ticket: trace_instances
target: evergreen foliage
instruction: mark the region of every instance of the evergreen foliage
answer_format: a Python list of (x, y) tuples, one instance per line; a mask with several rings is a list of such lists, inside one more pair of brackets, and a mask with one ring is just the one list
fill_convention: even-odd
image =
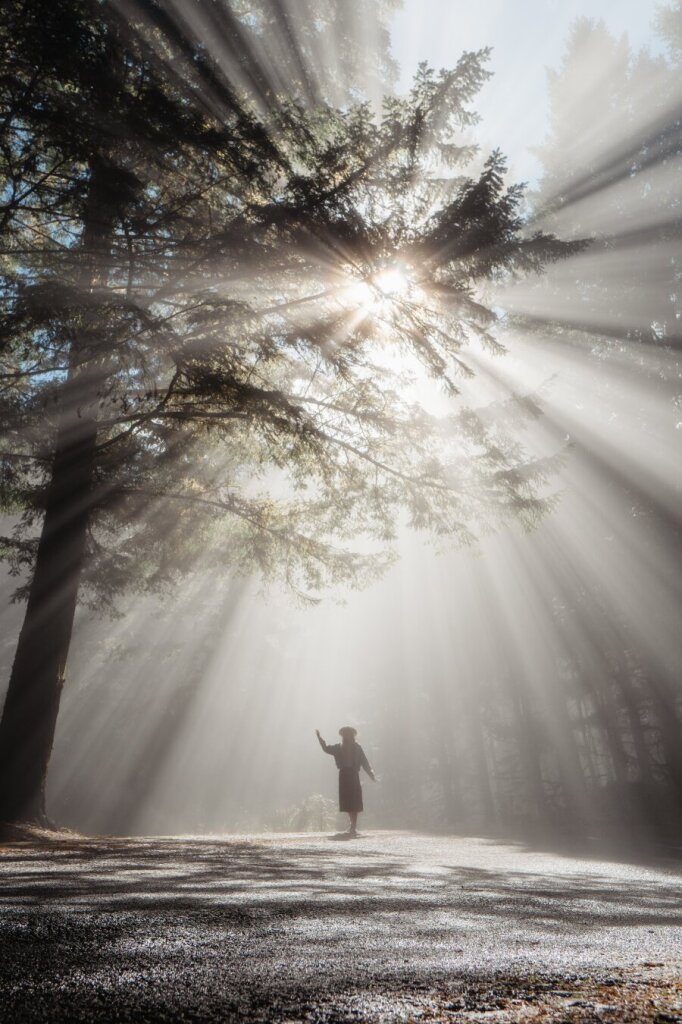
[[(520, 188), (505, 186), (503, 158), (496, 152), (475, 173), (462, 173), (477, 153), (461, 136), (477, 121), (470, 105), (485, 78), (486, 51), (464, 54), (453, 70), (436, 73), (422, 66), (407, 97), (387, 99), (379, 115), (362, 103), (332, 107), (304, 73), (315, 36), (295, 47), (280, 4), (190, 0), (179, 9), (158, 1), (16, 0), (4, 6), (0, 26), (2, 277), (2, 496), (6, 511), (22, 514), (16, 531), (2, 541), (15, 571), (28, 573), (27, 609), (0, 732), (0, 763), (16, 792), (0, 815), (37, 814), (35, 766), (45, 775), (77, 598), (108, 604), (123, 590), (169, 584), (203, 560), (227, 570), (278, 576), (306, 597), (334, 581), (357, 585), (388, 561), (387, 546), (400, 523), (463, 540), (511, 516), (533, 522), (546, 504), (538, 491), (550, 467), (532, 461), (496, 420), (466, 408), (436, 417), (418, 401), (421, 374), (429, 374), (451, 397), (471, 370), (464, 351), (471, 342), (495, 348), (494, 315), (478, 295), (482, 285), (505, 275), (535, 271), (581, 245), (524, 230)], [(271, 26), (290, 43), (276, 75), (262, 56)], [(384, 274), (405, 274), (401, 289), (386, 288)]]
[[(352, 581), (372, 560), (332, 544), (330, 537), (390, 538), (402, 510), (413, 525), (466, 538), (473, 525), (516, 512), (532, 518), (540, 508), (532, 469), (512, 474), (525, 455), (470, 412), (441, 422), (403, 396), (398, 353), (409, 351), (453, 394), (458, 374), (469, 372), (461, 351), (472, 335), (492, 347), (494, 314), (474, 297), (477, 284), (506, 272), (538, 269), (568, 248), (548, 236), (524, 237), (519, 188), (505, 188), (503, 158), (494, 153), (476, 178), (452, 174), (474, 151), (452, 140), (476, 121), (469, 106), (484, 78), (484, 53), (464, 55), (455, 70), (437, 75), (423, 67), (408, 98), (389, 98), (378, 120), (365, 105), (338, 111), (281, 98), (264, 120), (249, 113), (249, 96), (237, 99), (197, 44), (190, 51), (160, 4), (141, 4), (125, 25), (108, 5), (81, 2), (64, 5), (14, 4), (5, 23), (5, 215), (2, 420), (9, 443), (2, 459), (6, 508), (26, 510), (19, 533), (5, 542), (16, 566), (30, 567), (61, 407), (89, 408), (97, 423), (96, 465), (90, 503), (84, 584), (106, 600), (129, 583), (155, 584), (189, 567), (207, 546), (234, 565), (282, 573), (298, 588), (315, 589), (332, 578)], [(424, 301), (401, 297), (357, 316), (356, 284), (376, 292), (373, 275), (395, 261), (416, 267)], [(228, 8), (202, 3), (204, 13)]]

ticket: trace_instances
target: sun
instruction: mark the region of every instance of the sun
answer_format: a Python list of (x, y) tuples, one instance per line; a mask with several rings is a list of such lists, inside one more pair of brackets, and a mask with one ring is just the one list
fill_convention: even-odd
[(363, 311), (365, 315), (387, 313), (393, 305), (413, 299), (416, 285), (408, 267), (396, 264), (382, 268), (361, 281), (353, 283), (346, 291), (347, 296), (355, 307)]
[(371, 284), (385, 296), (391, 298), (396, 298), (407, 297), (412, 283), (410, 278), (406, 270), (397, 266), (384, 269), (371, 278)]

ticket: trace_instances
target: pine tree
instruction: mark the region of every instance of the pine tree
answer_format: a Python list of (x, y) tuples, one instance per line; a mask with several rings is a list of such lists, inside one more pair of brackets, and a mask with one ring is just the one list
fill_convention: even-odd
[(28, 571), (27, 606), (0, 727), (0, 820), (43, 820), (45, 781), (77, 600), (109, 605), (123, 589), (169, 585), (200, 563), (281, 578), (306, 597), (335, 580), (356, 586), (386, 564), (398, 523), (463, 540), (508, 517), (534, 521), (545, 505), (537, 489), (549, 472), (504, 431), (504, 414), (483, 417), (470, 408), (435, 417), (416, 398), (424, 371), (452, 398), (472, 372), (463, 351), (469, 341), (496, 349), (493, 314), (476, 295), (479, 284), (509, 273), (534, 272), (573, 249), (549, 235), (524, 233), (520, 188), (505, 186), (503, 158), (495, 152), (474, 177), (460, 170), (476, 153), (456, 138), (476, 121), (469, 106), (485, 77), (485, 52), (464, 55), (453, 70), (436, 74), (422, 66), (408, 97), (388, 99), (378, 117), (364, 104), (336, 108), (298, 92), (302, 79), (294, 68), (292, 95), (281, 94), (243, 41), (255, 24), (246, 5), (193, 0), (191, 24), (218, 24), (223, 56), (243, 44), (238, 87), (227, 76), (225, 62), (153, 0), (141, 0), (121, 18), (119, 6), (98, 0), (69, 0), (57, 9), (42, 0), (16, 0), (2, 14), (3, 297), (2, 491), (6, 510), (21, 516), (16, 531), (3, 541), (15, 571)]
[[(679, 110), (681, 6), (677, 3), (659, 9), (659, 22), (669, 57), (631, 50), (626, 37), (615, 38), (603, 23), (581, 18), (573, 27), (560, 68), (550, 74), (550, 134), (539, 152), (544, 172), (534, 201), (540, 225), (570, 237), (590, 230), (597, 235), (584, 264), (579, 257), (565, 275), (549, 273), (537, 284), (526, 305), (535, 311), (535, 329), (553, 337), (579, 360), (589, 376), (593, 405), (611, 411), (597, 446), (578, 421), (572, 435), (583, 472), (599, 478), (602, 504), (611, 508), (601, 535), (590, 538), (594, 548), (603, 548), (618, 530), (637, 541), (641, 563), (676, 565), (682, 550), (679, 473), (656, 480), (642, 460), (634, 472), (625, 455), (622, 439), (624, 422), (636, 427), (640, 439), (672, 461), (678, 443), (676, 429), (680, 371), (679, 209), (682, 153)], [(642, 625), (618, 611), (602, 579), (582, 580), (580, 586), (568, 584), (569, 564), (556, 560), (555, 602), (562, 611), (560, 631), (573, 638), (567, 649), (566, 700), (578, 745), (596, 737), (595, 778), (609, 786), (608, 814), (628, 822), (634, 811), (658, 829), (678, 828), (682, 777), (679, 662), (673, 643), (658, 643), (655, 654), (636, 636)], [(663, 622), (670, 611), (671, 591), (661, 588), (665, 600), (656, 617)], [(586, 782), (596, 800), (596, 786), (586, 771)], [(643, 576), (638, 582), (643, 592), (653, 584)], [(542, 562), (550, 567), (553, 559), (545, 551)], [(530, 325), (522, 315), (518, 322), (528, 331)]]

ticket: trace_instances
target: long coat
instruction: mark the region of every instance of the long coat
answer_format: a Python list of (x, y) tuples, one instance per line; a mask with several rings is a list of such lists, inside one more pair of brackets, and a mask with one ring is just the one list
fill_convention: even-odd
[(362, 790), (359, 774), (361, 768), (372, 778), (373, 773), (362, 747), (354, 741), (348, 744), (339, 743), (331, 745), (320, 739), (320, 743), (324, 751), (334, 757), (339, 773), (339, 808), (340, 812), (353, 813), (363, 811), (363, 803)]

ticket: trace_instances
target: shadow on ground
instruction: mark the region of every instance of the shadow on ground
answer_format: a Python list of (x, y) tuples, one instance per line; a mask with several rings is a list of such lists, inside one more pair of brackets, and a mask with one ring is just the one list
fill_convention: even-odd
[(351, 842), (329, 842), (330, 836), (277, 836), (242, 839), (66, 839), (46, 847), (30, 842), (3, 847), (0, 857), (0, 1002), (13, 1010), (13, 1020), (274, 1020), (393, 1020), (415, 1018), (436, 1006), (443, 1019), (470, 1019), (463, 992), (518, 991), (559, 991), (589, 985), (663, 985), (681, 967), (678, 951), (682, 916), (682, 874), (678, 870), (563, 858), (483, 841), (381, 833)]

